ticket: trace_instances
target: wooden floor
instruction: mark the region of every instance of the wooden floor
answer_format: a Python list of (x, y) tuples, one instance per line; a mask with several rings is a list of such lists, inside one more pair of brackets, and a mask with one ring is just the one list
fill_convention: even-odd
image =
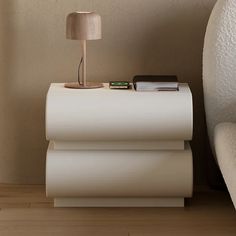
[(201, 236), (205, 235), (209, 236), (213, 235), (218, 236), (236, 235), (236, 212), (227, 193), (214, 191), (200, 191), (194, 194), (194, 198), (187, 201), (187, 206), (184, 208), (85, 208), (62, 208), (58, 209), (53, 208), (52, 199), (46, 199), (44, 186), (0, 185), (0, 236), (10, 235), (23, 236), (50, 236), (75, 236), (152, 236), (156, 235), (165, 236), (172, 236), (185, 235), (192, 236), (196, 235)]

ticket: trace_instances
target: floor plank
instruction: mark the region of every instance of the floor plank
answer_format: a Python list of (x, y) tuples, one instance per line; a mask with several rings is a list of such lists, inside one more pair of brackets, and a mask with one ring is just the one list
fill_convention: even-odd
[(185, 208), (53, 208), (52, 199), (45, 198), (45, 190), (44, 186), (7, 185), (0, 185), (0, 236), (23, 235), (25, 236), (30, 235), (56, 235), (103, 236), (109, 235), (114, 236), (128, 236), (177, 235), (202, 235), (200, 236), (209, 235), (220, 235), (227, 236), (236, 235), (236, 213), (229, 196), (227, 192), (204, 190), (199, 191), (195, 193), (193, 199), (188, 200)]

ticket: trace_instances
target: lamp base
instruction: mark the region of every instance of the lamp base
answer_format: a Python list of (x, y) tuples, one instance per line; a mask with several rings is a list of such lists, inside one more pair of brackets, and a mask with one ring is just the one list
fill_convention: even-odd
[(102, 83), (99, 83), (87, 82), (86, 85), (80, 84), (77, 82), (74, 82), (70, 83), (65, 83), (64, 86), (65, 88), (76, 89), (91, 89), (100, 88), (104, 87)]

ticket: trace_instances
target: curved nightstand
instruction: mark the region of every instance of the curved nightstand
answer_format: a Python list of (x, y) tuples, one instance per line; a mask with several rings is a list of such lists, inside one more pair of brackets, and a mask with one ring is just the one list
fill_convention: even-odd
[(62, 84), (52, 84), (47, 94), (46, 113), (46, 136), (50, 142), (47, 154), (46, 173), (46, 184), (47, 196), (54, 197), (55, 206), (77, 206), (82, 207), (93, 206), (97, 207), (104, 206), (140, 206), (144, 207), (157, 206), (184, 206), (184, 198), (192, 196), (193, 180), (192, 153), (188, 141), (192, 139), (193, 114), (192, 107), (192, 97), (191, 92), (187, 84), (180, 84), (179, 91), (171, 92), (137, 92), (133, 90), (110, 90), (106, 83), (104, 88), (89, 90), (73, 90), (64, 88)]

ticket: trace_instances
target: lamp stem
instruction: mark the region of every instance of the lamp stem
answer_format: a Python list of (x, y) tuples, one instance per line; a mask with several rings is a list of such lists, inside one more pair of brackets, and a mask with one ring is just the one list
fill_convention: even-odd
[(86, 73), (87, 71), (87, 67), (86, 69), (87, 65), (86, 60), (87, 59), (86, 50), (86, 40), (81, 40), (80, 44), (81, 42), (82, 55), (83, 59), (82, 66), (82, 85), (85, 86), (86, 86), (86, 79), (87, 73)]
[[(95, 83), (87, 82), (86, 78), (87, 72), (87, 61), (86, 44), (87, 44), (86, 40), (80, 40), (80, 44), (82, 53), (82, 58), (79, 65), (78, 70), (78, 81), (74, 83), (65, 83), (65, 85), (63, 85), (67, 88), (78, 89), (85, 89), (102, 88), (103, 86), (103, 84), (99, 83)], [(81, 81), (80, 79), (80, 66), (82, 66), (82, 72)]]

